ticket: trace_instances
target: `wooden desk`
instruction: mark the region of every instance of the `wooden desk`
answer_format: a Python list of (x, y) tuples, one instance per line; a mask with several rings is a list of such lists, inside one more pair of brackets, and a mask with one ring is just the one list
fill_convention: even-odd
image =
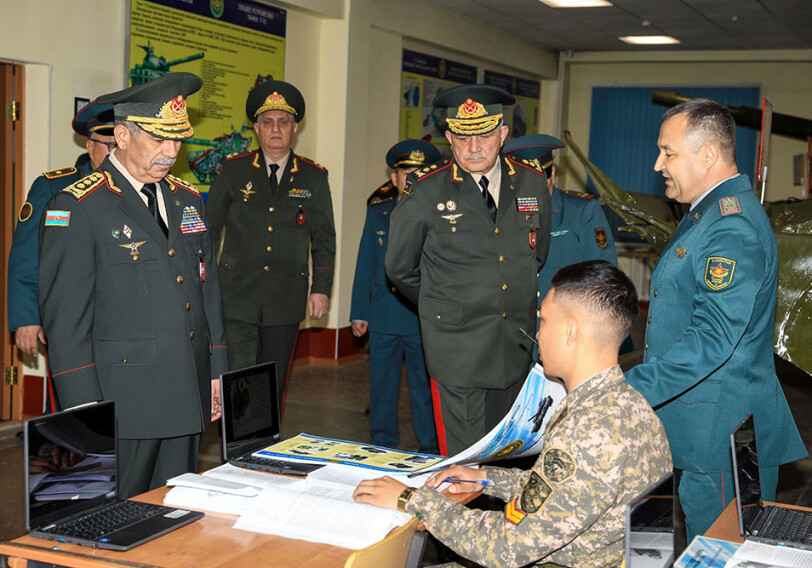
[[(738, 517), (735, 498), (706, 532), (704, 536), (743, 544), (744, 540), (739, 531)], [(801, 510), (812, 511), (812, 509), (805, 507), (792, 505), (782, 504), (783, 507)], [(765, 502), (764, 505), (773, 505), (778, 504), (773, 502)]]

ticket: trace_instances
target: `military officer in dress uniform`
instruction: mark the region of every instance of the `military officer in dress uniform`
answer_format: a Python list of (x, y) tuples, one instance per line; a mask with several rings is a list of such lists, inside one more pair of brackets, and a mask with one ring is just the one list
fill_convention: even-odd
[(15, 343), (20, 351), (27, 355), (36, 356), (38, 351), (38, 341), (45, 344), (46, 340), (42, 329), (38, 305), (38, 289), (37, 280), (39, 249), (38, 229), (42, 213), (48, 200), (60, 190), (84, 177), (97, 167), (115, 144), (113, 136), (113, 111), (111, 105), (102, 105), (94, 102), (84, 107), (74, 118), (72, 125), (75, 132), (86, 138), (85, 145), (89, 159), (82, 167), (67, 167), (43, 173), (33, 183), (20, 210), (9, 257), (8, 304), (9, 330), (15, 333)]
[(353, 335), (360, 337), (369, 330), (370, 354), (370, 431), (372, 444), (395, 448), (399, 442), (397, 406), (403, 360), (405, 354), (414, 430), (422, 453), (438, 453), (438, 444), (433, 415), (430, 386), (425, 364), (416, 306), (402, 296), (386, 277), (384, 265), (388, 239), (390, 214), (398, 202), (406, 183), (406, 175), (443, 158), (438, 149), (431, 143), (423, 140), (407, 139), (396, 143), (386, 154), (386, 163), (392, 170), (391, 181), (381, 186), (369, 200), (368, 209), (359, 249), (353, 285), (350, 317)]
[(627, 372), (627, 381), (644, 395), (662, 420), (673, 452), (674, 466), (682, 471), (678, 494), (686, 519), (688, 539), (703, 534), (735, 496), (729, 434), (750, 412), (754, 413), (762, 493), (765, 500), (775, 500), (779, 464), (804, 458), (807, 454), (775, 372), (772, 343), (777, 283), (777, 247), (771, 224), (748, 179), (737, 172), (734, 121), (726, 107), (709, 99), (695, 99), (671, 108), (664, 114), (658, 141), (660, 151), (654, 169), (664, 175), (667, 197), (692, 205), (668, 243), (652, 273), (643, 363)]
[[(308, 312), (311, 319), (323, 318), (328, 312), (335, 263), (335, 232), (331, 197), (326, 169), (312, 160), (295, 154), (291, 149), (292, 140), (305, 113), (305, 102), (299, 90), (284, 81), (269, 81), (255, 86), (246, 100), (246, 112), (254, 127), (260, 146), (258, 150), (225, 159), (222, 171), (212, 184), (207, 202), (215, 251), (223, 244), (219, 262), (231, 368), (236, 369), (274, 360), (277, 365), (277, 387), (283, 411), (287, 379), (300, 323)], [(312, 257), (313, 277), (310, 285), (309, 252)]]
[(546, 261), (540, 273), (538, 282), (539, 302), (545, 297), (551, 286), (552, 276), (560, 269), (567, 265), (594, 259), (607, 261), (617, 265), (617, 259), (612, 233), (603, 210), (591, 194), (561, 190), (555, 186), (557, 169), (554, 163), (553, 151), (565, 147), (564, 143), (557, 138), (544, 134), (532, 134), (520, 137), (505, 144), (504, 150), (505, 154), (521, 159), (536, 160), (545, 172), (551, 199), (551, 234), (550, 247)]
[(403, 197), (393, 212), (386, 261), (387, 274), (398, 289), (418, 307), (427, 366), (440, 395), (434, 402), (441, 451), (455, 454), (479, 439), (505, 416), (521, 387), (533, 357), (532, 342), (519, 331), (533, 329), (536, 319), (537, 276), (546, 257), (550, 230), (550, 198), (543, 172), (536, 162), (516, 159), (499, 154), (509, 128), (503, 122), (503, 105), (515, 103), (511, 94), (489, 85), (465, 85), (447, 90), (434, 100), (434, 107), (446, 107), (449, 129), (446, 133), (454, 157), (409, 175)]
[(116, 121), (114, 132), (117, 148), (89, 175), (55, 195), (47, 205), (40, 227), (40, 309), (49, 346), (49, 363), (61, 408), (99, 400), (115, 400), (118, 426), (119, 484), (120, 497), (127, 497), (164, 485), (168, 477), (195, 470), (201, 433), (210, 421), (220, 417), (217, 377), (228, 368), (218, 274), (200, 193), (188, 183), (169, 174), (183, 140), (192, 136), (185, 99), (203, 84), (198, 76), (188, 73), (172, 73), (153, 81), (100, 97), (98, 104), (113, 104)]

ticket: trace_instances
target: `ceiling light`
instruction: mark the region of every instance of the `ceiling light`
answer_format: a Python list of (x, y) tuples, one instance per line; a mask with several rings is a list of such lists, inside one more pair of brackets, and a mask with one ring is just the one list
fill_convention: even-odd
[(553, 8), (588, 8), (612, 6), (612, 3), (607, 0), (538, 0), (541, 2)]
[(655, 45), (678, 44), (681, 42), (672, 36), (660, 36), (662, 35), (655, 36), (651, 36), (629, 36), (619, 37), (620, 40), (628, 44), (641, 45)]

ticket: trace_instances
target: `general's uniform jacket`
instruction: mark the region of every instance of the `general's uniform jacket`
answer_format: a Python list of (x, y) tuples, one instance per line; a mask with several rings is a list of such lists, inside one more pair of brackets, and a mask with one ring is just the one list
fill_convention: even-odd
[(617, 258), (611, 229), (600, 205), (590, 194), (583, 193), (577, 194), (554, 188), (551, 198), (551, 232), (550, 247), (546, 261), (539, 275), (539, 304), (551, 287), (551, 280), (558, 270), (568, 265), (590, 260), (605, 260), (617, 266)]
[(368, 321), (370, 332), (402, 336), (420, 334), (416, 306), (402, 295), (388, 279), (385, 272), (385, 257), (388, 244), (391, 213), (398, 202), (396, 190), (395, 194), (383, 200), (379, 199), (369, 205), (359, 248), (353, 285), (350, 321)]
[(422, 335), (430, 376), (441, 383), (455, 387), (504, 389), (525, 378), (534, 354), (534, 344), (520, 333), (519, 327), (531, 333), (535, 328), (538, 273), (547, 255), (550, 226), (550, 199), (545, 176), (534, 161), (516, 160), (501, 154), (501, 184), (496, 224), (491, 221), (480, 189), (471, 175), (463, 171), (452, 158), (409, 175), (405, 194), (392, 214), (386, 269), (390, 279), (407, 298), (418, 304)]
[(768, 467), (802, 458), (807, 454), (775, 373), (772, 344), (777, 280), (777, 247), (771, 224), (744, 174), (720, 184), (684, 217), (652, 272), (649, 313), (643, 363), (628, 371), (626, 380), (646, 397), (664, 423), (677, 468), (702, 472), (728, 471), (732, 469), (729, 434), (751, 411), (755, 418), (760, 467)]
[(624, 555), (625, 511), (627, 505), (672, 469), (671, 458), (663, 425), (643, 397), (626, 383), (619, 367), (614, 366), (592, 377), (569, 393), (551, 418), (546, 431), (543, 451), (531, 470), (486, 467), (488, 480), (494, 483), (484, 491), (506, 501), (505, 511), (485, 511), (470, 509), (426, 487), (418, 489), (406, 505), (406, 512), (418, 515), (432, 535), (464, 557), (485, 566), (524, 566), (531, 563), (552, 562), (563, 566), (618, 567)]
[(43, 173), (33, 183), (20, 210), (9, 256), (8, 303), (9, 331), (13, 331), (22, 326), (41, 325), (38, 304), (39, 229), (41, 217), (47, 202), (58, 192), (89, 174), (92, 170), (88, 160), (80, 169), (70, 167)]
[(309, 293), (331, 294), (335, 257), (335, 233), (332, 203), (326, 170), (314, 162), (291, 153), (276, 194), (271, 191), (264, 155), (260, 149), (250, 153), (225, 159), (222, 171), (212, 183), (206, 205), (211, 225), (211, 235), (216, 251), (220, 246), (222, 228), (226, 229), (219, 263), (222, 282), (224, 314), (227, 319), (251, 324), (275, 326), (294, 324), (304, 320), (307, 303), (310, 271), (308, 253), (312, 254), (313, 280)]
[(211, 380), (228, 369), (218, 275), (205, 218), (202, 198), (194, 187), (171, 175), (160, 182), (168, 220), (168, 240), (135, 190), (107, 158), (96, 171), (54, 196), (47, 206), (40, 231), (40, 309), (48, 341), (49, 363), (61, 408), (96, 400), (115, 400), (120, 439), (162, 438), (201, 433), (210, 422)]

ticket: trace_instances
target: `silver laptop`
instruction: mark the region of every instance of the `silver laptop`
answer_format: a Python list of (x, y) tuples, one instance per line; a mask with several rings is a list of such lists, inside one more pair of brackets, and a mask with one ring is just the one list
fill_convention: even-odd
[(253, 454), (281, 441), (278, 392), (276, 386), (276, 364), (271, 362), (225, 373), (220, 378), (221, 385), (222, 409), (221, 427), (223, 460), (234, 466), (245, 468), (284, 474), (305, 476), (310, 472), (323, 467), (323, 464), (310, 464), (293, 462), (260, 456)]
[(152, 504), (117, 499), (117, 470), (115, 406), (113, 400), (83, 406), (29, 420), (25, 423), (25, 442), (26, 526), (32, 536), (102, 549), (127, 550), (203, 517), (205, 513)]
[(812, 512), (792, 509), (776, 505), (764, 506), (762, 502), (754, 421), (752, 412), (731, 432), (731, 445), (738, 517), (740, 534), (746, 539), (764, 543), (812, 550)]
[(674, 473), (668, 473), (662, 477), (626, 507), (626, 536), (625, 540), (627, 568), (663, 568), (671, 566), (675, 560), (674, 523)]

